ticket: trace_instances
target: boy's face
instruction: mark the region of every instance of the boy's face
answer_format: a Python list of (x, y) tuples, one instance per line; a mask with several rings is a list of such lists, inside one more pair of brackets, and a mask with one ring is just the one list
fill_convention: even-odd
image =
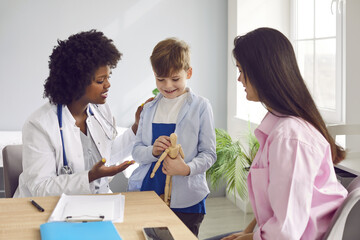
[(156, 84), (158, 89), (163, 96), (170, 99), (173, 99), (185, 93), (186, 91), (186, 80), (191, 78), (192, 74), (192, 69), (191, 67), (186, 71), (183, 69), (175, 73), (174, 73), (170, 76), (165, 77), (157, 76), (155, 72), (156, 82)]

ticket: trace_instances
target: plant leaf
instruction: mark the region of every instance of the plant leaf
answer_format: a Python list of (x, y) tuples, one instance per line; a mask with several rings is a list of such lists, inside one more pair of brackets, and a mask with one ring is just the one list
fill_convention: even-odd
[(245, 151), (240, 141), (233, 141), (226, 130), (215, 128), (216, 136), (216, 148), (217, 160), (212, 167), (207, 170), (206, 177), (210, 180), (211, 188), (216, 190), (221, 182), (226, 181), (226, 185), (228, 193), (233, 193), (237, 192), (242, 199), (247, 199), (248, 195), (247, 186), (247, 182), (248, 168), (250, 167), (253, 160), (259, 147), (259, 144), (256, 138), (250, 130), (247, 138), (249, 146), (249, 150)]
[(156, 95), (160, 92), (159, 91), (156, 87), (152, 92), (154, 96), (158, 96)]

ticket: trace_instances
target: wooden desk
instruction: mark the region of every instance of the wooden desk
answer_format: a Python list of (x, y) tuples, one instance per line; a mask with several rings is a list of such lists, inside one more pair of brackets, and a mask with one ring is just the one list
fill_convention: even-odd
[(357, 176), (360, 176), (360, 159), (358, 158), (347, 158), (345, 159), (339, 163), (340, 164), (335, 165), (335, 167), (347, 172), (351, 173)]
[[(121, 194), (125, 195), (125, 205), (124, 222), (114, 224), (122, 239), (127, 240), (145, 240), (142, 231), (142, 227), (159, 226), (168, 226), (174, 238), (179, 240), (186, 239), (186, 240), (197, 239), (192, 233), (181, 221), (154, 192), (129, 192)], [(35, 197), (33, 198), (0, 199), (0, 239), (19, 239), (23, 240), (28, 239), (32, 240), (36, 239), (40, 240), (40, 225), (47, 221), (60, 197)], [(30, 203), (29, 199), (33, 199), (46, 210), (44, 212), (40, 212)]]

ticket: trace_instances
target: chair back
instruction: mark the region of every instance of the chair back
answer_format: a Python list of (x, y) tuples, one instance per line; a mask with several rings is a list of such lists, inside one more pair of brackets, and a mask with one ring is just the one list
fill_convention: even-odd
[(349, 193), (348, 195), (340, 207), (338, 208), (324, 237), (323, 240), (332, 240), (337, 239), (348, 240), (359, 239), (360, 233), (360, 228), (358, 223), (360, 216), (360, 176), (358, 176), (350, 183), (347, 189)]
[(2, 152), (3, 158), (4, 183), (5, 191), (5, 197), (8, 198), (14, 197), (13, 196), (18, 186), (19, 179), (19, 175), (21, 174), (23, 170), (22, 165), (22, 145), (8, 145), (3, 148)]

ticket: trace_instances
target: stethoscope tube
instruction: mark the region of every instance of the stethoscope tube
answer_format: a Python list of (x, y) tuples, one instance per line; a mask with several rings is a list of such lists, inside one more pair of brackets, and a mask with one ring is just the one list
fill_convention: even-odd
[(64, 142), (63, 134), (62, 123), (62, 104), (58, 104), (57, 107), (57, 114), (58, 120), (60, 131), (61, 138), (63, 151), (63, 167), (68, 166), (68, 162), (67, 161), (65, 149)]
[[(62, 122), (62, 104), (58, 104), (57, 107), (57, 114), (60, 131), (61, 140), (62, 144), (63, 154), (63, 165), (62, 170), (61, 168), (62, 173), (68, 174), (72, 174), (72, 170), (68, 163), (66, 156), (64, 141), (63, 135)], [(100, 114), (113, 129), (114, 130), (114, 134), (113, 138), (110, 138), (100, 122), (99, 123), (105, 134), (109, 139), (113, 140), (116, 136), (117, 134), (116, 127), (111, 124), (102, 114), (99, 110), (99, 112)], [(89, 105), (89, 111), (90, 115), (95, 117), (94, 113), (90, 107)], [(95, 119), (98, 121), (96, 118)]]

